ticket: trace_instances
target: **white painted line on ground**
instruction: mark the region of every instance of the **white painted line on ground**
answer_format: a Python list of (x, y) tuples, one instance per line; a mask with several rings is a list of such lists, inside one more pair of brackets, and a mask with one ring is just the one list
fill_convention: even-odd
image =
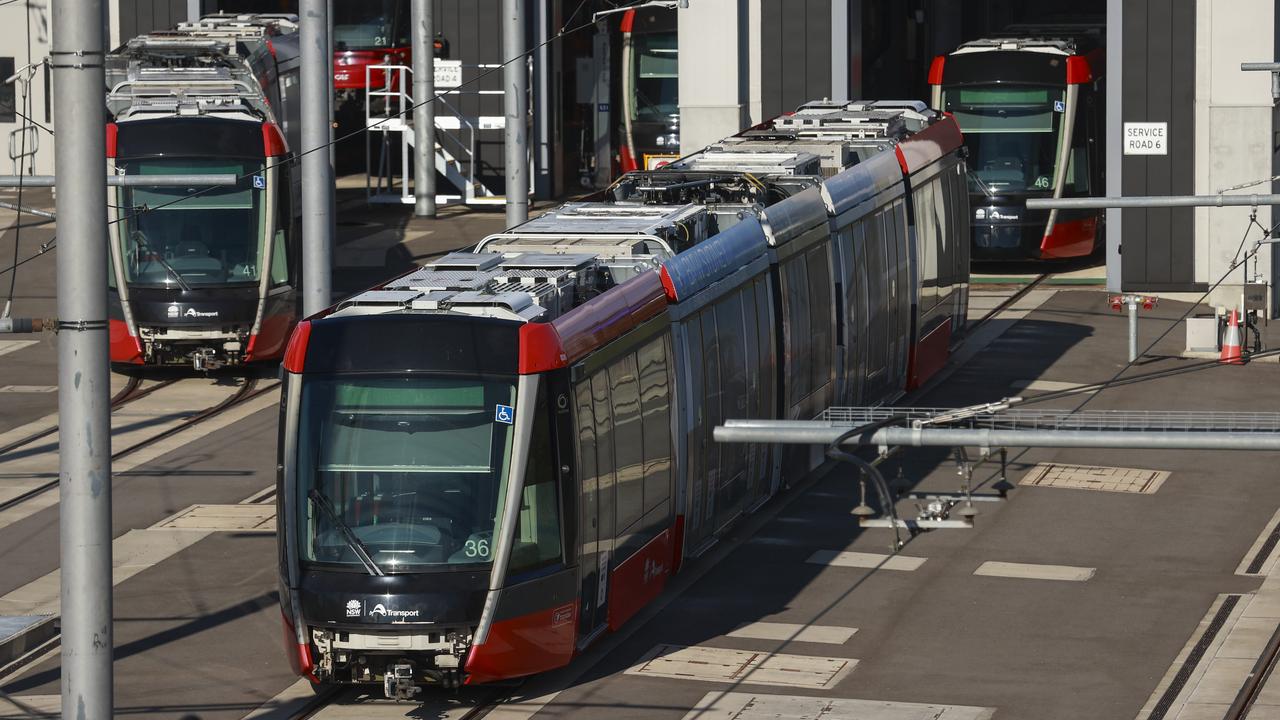
[(991, 720), (997, 708), (897, 702), (888, 701), (716, 691), (707, 693), (685, 716), (683, 720), (775, 720), (782, 718), (789, 720)]
[(829, 644), (844, 644), (857, 632), (857, 628), (772, 622), (753, 622), (741, 626), (728, 634), (728, 637), (783, 641), (806, 642)]
[(29, 720), (33, 718), (57, 718), (61, 711), (61, 695), (20, 695), (9, 698), (0, 697), (0, 720)]
[(276, 529), (275, 514), (276, 510), (274, 505), (251, 504), (199, 504), (193, 505), (163, 520), (154, 527), (175, 529), (196, 530), (275, 533)]
[[(113, 587), (185, 549), (211, 534), (207, 531), (200, 531), (151, 528), (144, 530), (132, 530), (112, 542)], [(0, 615), (60, 614), (60, 570), (56, 570), (0, 597)]]
[(292, 685), (247, 715), (241, 720), (293, 720), (302, 710), (315, 696), (308, 680), (300, 679)]
[(1012, 389), (1021, 391), (1052, 392), (1086, 392), (1090, 393), (1097, 392), (1096, 388), (1081, 390), (1084, 384), (1058, 381), (1036, 379), (1034, 380), (1016, 380), (1011, 383)]
[(630, 674), (689, 680), (732, 683), (743, 683), (831, 689), (857, 665), (857, 659), (808, 656), (775, 653), (755, 652), (698, 646), (688, 647), (672, 645), (659, 645), (651, 651), (636, 665), (624, 672)]
[(57, 391), (57, 385), (5, 385), (0, 387), (0, 393), (14, 393), (35, 394), (52, 393)]
[(1058, 565), (1018, 563), (994, 561), (986, 561), (972, 573), (979, 576), (1082, 582), (1089, 580), (1096, 572), (1096, 568)]
[[(184, 429), (113, 462), (112, 471), (115, 476), (126, 473), (174, 451), (190, 446), (196, 441), (262, 410), (277, 406), (279, 401), (277, 392), (268, 392), (261, 396), (233, 407), (215, 417)], [(55, 444), (40, 456), (32, 456), (7, 464), (0, 457), (0, 499), (18, 495), (43, 481), (40, 471), (52, 478), (57, 478), (57, 448)], [(31, 497), (20, 504), (0, 512), (0, 527), (4, 527), (58, 504), (58, 493), (53, 491)], [(31, 470), (15, 471), (16, 465)], [(31, 472), (30, 476), (23, 477), (23, 472)], [(113, 443), (118, 441), (113, 434)], [(127, 447), (128, 441), (120, 444)]]
[(16, 341), (10, 340), (5, 341), (0, 341), (0, 356), (14, 352), (30, 346), (38, 344), (39, 340), (20, 340)]
[(907, 571), (914, 571), (924, 564), (927, 558), (899, 555), (887, 555), (883, 554), (846, 551), (817, 550), (805, 562), (816, 564), (844, 567), (849, 567)]

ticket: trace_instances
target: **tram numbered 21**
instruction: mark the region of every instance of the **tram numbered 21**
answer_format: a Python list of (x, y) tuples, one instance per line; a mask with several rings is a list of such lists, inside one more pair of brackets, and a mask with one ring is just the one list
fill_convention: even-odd
[(297, 317), (299, 178), (291, 169), (290, 148), (298, 145), (298, 41), (296, 16), (261, 14), (253, 15), (212, 15), (171, 30), (139, 36), (106, 56), (108, 173), (137, 176), (152, 174), (232, 174), (240, 178), (233, 187), (118, 187), (109, 204), (110, 226), (109, 324), (111, 361), (117, 369), (182, 364), (203, 370), (258, 361), (279, 361)]
[(296, 672), (318, 684), (381, 683), (388, 697), (411, 698), (426, 685), (454, 686), (524, 676), (564, 665), (603, 633), (617, 629), (662, 591), (669, 576), (740, 518), (812, 468), (820, 458), (767, 445), (722, 450), (710, 437), (713, 427), (733, 417), (810, 418), (828, 405), (889, 403), (936, 372), (961, 335), (968, 300), (967, 201), (958, 127), (917, 103), (810, 104), (663, 169), (625, 176), (601, 202), (570, 203), (351, 298), (299, 323), (285, 354), (278, 484), (280, 596), (288, 655)]
[(1027, 210), (1027, 198), (1086, 197), (1104, 192), (1105, 142), (1103, 99), (1103, 49), (1087, 33), (1076, 37), (1010, 37), (966, 42), (951, 54), (934, 58), (929, 74), (933, 108), (955, 114), (968, 148), (973, 254), (975, 260), (1061, 259), (1088, 256), (1103, 244), (1105, 212), (1098, 210)]

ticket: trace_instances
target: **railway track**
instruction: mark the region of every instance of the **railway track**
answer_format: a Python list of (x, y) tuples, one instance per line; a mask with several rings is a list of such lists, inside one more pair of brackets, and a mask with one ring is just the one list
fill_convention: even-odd
[(1028, 294), (1053, 276), (1053, 273), (1043, 273), (1033, 279), (989, 311), (967, 329), (970, 332), (984, 325), (1001, 313), (1007, 310)]
[[(178, 379), (168, 379), (142, 389), (142, 378), (131, 377), (125, 386), (110, 399), (110, 407), (112, 412), (119, 408), (178, 382)], [(0, 447), (0, 457), (13, 451), (52, 435), (58, 431), (56, 424)]]
[(441, 720), (480, 720), (511, 697), (513, 688), (508, 685), (479, 694), (474, 698), (469, 697), (466, 689), (455, 692), (429, 688), (424, 690), (422, 699), (412, 702), (384, 700), (380, 697), (362, 696), (359, 691), (337, 688), (321, 691), (293, 714), (289, 715), (289, 720), (322, 720), (353, 717), (360, 717), (369, 720), (387, 720), (410, 717), (429, 717)]
[[(191, 427), (206, 421), (234, 407), (275, 389), (279, 386), (278, 382), (270, 382), (260, 388), (257, 378), (248, 378), (234, 393), (212, 406), (163, 431), (144, 438), (112, 454), (111, 459), (115, 461), (168, 438)], [(6, 511), (58, 487), (60, 480), (54, 479), (33, 487), (20, 494), (0, 502), (0, 512)], [(117, 394), (123, 405), (126, 400), (135, 400), (158, 389), (166, 384), (160, 383), (130, 396), (122, 392)], [(56, 427), (40, 436), (43, 437), (56, 432)], [(170, 380), (167, 385), (178, 381)]]

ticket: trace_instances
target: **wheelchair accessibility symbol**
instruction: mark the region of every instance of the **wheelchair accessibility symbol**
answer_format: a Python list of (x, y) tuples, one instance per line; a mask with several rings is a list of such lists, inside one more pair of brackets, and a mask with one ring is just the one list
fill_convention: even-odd
[(496, 406), (495, 417), (495, 422), (498, 422), (506, 424), (513, 424), (514, 418), (513, 407), (506, 405), (499, 404)]
[(252, 179), (253, 187), (256, 189), (265, 189), (266, 184), (265, 181), (265, 177), (261, 175), (254, 175)]

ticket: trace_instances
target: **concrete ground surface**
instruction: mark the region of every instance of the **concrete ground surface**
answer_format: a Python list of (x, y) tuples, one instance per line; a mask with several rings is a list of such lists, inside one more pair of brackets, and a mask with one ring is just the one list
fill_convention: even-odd
[[(1280, 617), (1267, 609), (1274, 558), (1267, 554), (1252, 575), (1244, 572), (1277, 519), (1280, 497), (1273, 457), (1260, 453), (1011, 450), (1007, 500), (980, 503), (975, 528), (922, 533), (891, 557), (892, 530), (859, 529), (850, 511), (858, 501), (850, 469), (838, 465), (769, 502), (678, 575), (658, 603), (567, 668), (501, 691), (511, 699), (488, 714), (493, 718), (833, 718), (1056, 718), (1221, 717)], [(269, 392), (259, 407), (228, 423), (196, 429), (180, 446), (164, 447), (115, 479), (116, 605), (116, 707), (121, 717), (198, 718), (291, 717), (286, 698), (299, 693), (282, 651), (269, 487), (275, 482), (275, 409)], [(982, 327), (942, 380), (909, 402), (916, 405), (959, 406), (1108, 379), (1125, 365), (1127, 319), (1107, 308), (1103, 291), (1058, 287), (1029, 295), (1017, 310)], [(335, 288), (352, 292), (437, 253), (468, 245), (502, 226), (502, 214), (447, 210), (437, 222), (410, 220), (406, 209), (364, 209), (350, 203), (340, 217)], [(1280, 398), (1280, 364), (1257, 362), (1241, 367), (1217, 366), (1041, 403), (1033, 407), (1105, 409), (1272, 410)], [(8, 522), (0, 513), (0, 613), (47, 611), (57, 568), (57, 506), (53, 504)], [(1167, 472), (1149, 493), (1022, 485), (1039, 462)], [(420, 704), (378, 702), (346, 693), (314, 717), (458, 717), (492, 696), (484, 687), (455, 695), (433, 694)], [(55, 649), (0, 680), (0, 719), (57, 708), (58, 659)], [(960, 484), (953, 464), (943, 451), (913, 451), (886, 463), (886, 476), (902, 475), (914, 491), (951, 492)], [(54, 385), (54, 337), (0, 355), (0, 385)], [(52, 316), (53, 255), (25, 264), (18, 280), (15, 315)], [(0, 434), (55, 412), (55, 392), (0, 400)], [(1185, 367), (1181, 328), (1174, 328), (1130, 374)], [(1188, 308), (1168, 301), (1142, 317), (1143, 346)], [(1012, 289), (975, 287), (975, 318)], [(1225, 596), (1239, 596), (1213, 636), (1203, 640)], [(981, 467), (979, 493), (993, 493), (993, 469)], [(14, 251), (8, 232), (0, 242), (0, 258)], [(193, 522), (193, 505), (217, 511)], [(903, 499), (898, 513), (914, 517), (913, 501)], [(23, 247), (42, 236), (24, 230)]]

